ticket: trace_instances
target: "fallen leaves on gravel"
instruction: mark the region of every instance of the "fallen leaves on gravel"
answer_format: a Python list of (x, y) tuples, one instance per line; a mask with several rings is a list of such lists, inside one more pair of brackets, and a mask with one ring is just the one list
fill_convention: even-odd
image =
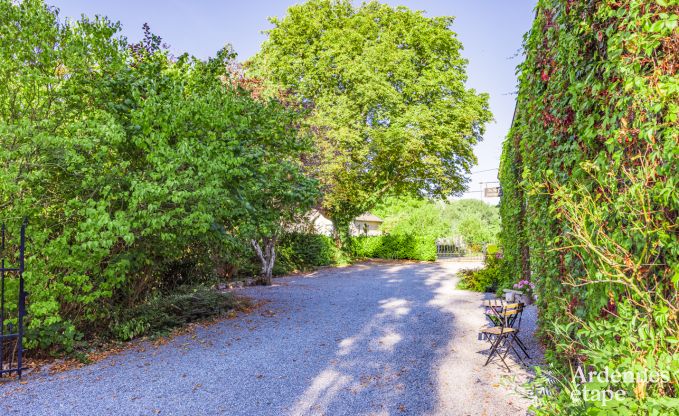
[[(84, 367), (89, 364), (96, 363), (110, 357), (136, 348), (136, 352), (145, 352), (149, 341), (147, 337), (124, 343), (110, 343), (94, 351), (85, 354), (83, 359), (79, 360), (71, 358), (61, 359), (48, 358), (30, 359), (27, 365), (32, 372), (38, 372), (41, 368), (46, 367), (49, 375), (52, 375)], [(231, 310), (227, 314), (213, 317), (200, 321), (188, 324), (183, 327), (173, 330), (169, 335), (151, 340), (150, 344), (154, 347), (164, 346), (178, 336), (191, 335), (191, 339), (197, 340), (196, 330), (212, 326), (227, 319), (232, 319), (242, 314), (249, 314), (266, 304), (268, 301), (253, 302), (245, 298), (240, 299), (238, 310)], [(110, 365), (115, 366), (117, 361), (112, 361)], [(25, 384), (25, 380), (20, 383)]]

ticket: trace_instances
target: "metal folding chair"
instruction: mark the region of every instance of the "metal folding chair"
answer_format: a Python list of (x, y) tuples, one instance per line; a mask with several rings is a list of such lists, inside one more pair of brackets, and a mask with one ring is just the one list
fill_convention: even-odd
[(501, 325), (502, 320), (501, 313), (505, 305), (504, 300), (500, 299), (489, 299), (483, 301), (483, 306), (486, 306), (485, 314), (490, 322), (491, 326), (496, 326)]
[(519, 360), (523, 361), (517, 350), (514, 348), (514, 344), (518, 345), (528, 359), (529, 357), (525, 347), (518, 336), (524, 305), (520, 303), (506, 304), (499, 313), (496, 313), (495, 318), (491, 321), (496, 321), (499, 325), (482, 328), (480, 332), (486, 336), (491, 342), (491, 350), (484, 366), (488, 364), (496, 354), (499, 357), (507, 369), (512, 372), (505, 360), (510, 350), (513, 350)]

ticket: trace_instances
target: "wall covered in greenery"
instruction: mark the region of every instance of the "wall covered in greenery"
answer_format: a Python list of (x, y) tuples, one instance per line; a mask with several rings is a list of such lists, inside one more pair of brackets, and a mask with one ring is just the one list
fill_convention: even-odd
[(609, 388), (624, 391), (624, 399), (606, 403), (592, 399), (573, 400), (569, 393), (584, 386), (572, 384), (542, 404), (545, 414), (598, 414), (609, 410), (617, 414), (669, 414), (679, 398), (679, 303), (676, 295), (679, 283), (679, 250), (677, 216), (679, 212), (678, 175), (679, 154), (677, 120), (679, 109), (679, 38), (677, 32), (678, 2), (670, 0), (574, 1), (540, 0), (533, 27), (525, 39), (525, 61), (520, 68), (520, 84), (515, 121), (504, 146), (500, 176), (504, 192), (501, 205), (503, 229), (501, 235), (508, 272), (528, 278), (536, 284), (543, 336), (549, 347), (547, 357), (557, 374), (570, 378), (568, 367), (599, 371), (658, 371), (664, 376), (659, 380), (626, 380), (588, 386), (595, 389)]

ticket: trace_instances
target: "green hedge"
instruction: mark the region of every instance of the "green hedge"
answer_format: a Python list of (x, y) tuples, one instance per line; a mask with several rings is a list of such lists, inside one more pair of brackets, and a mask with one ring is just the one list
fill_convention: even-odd
[(435, 240), (430, 237), (424, 237), (409, 235), (383, 235), (381, 236), (370, 236), (352, 237), (350, 246), (352, 256), (359, 258), (405, 259), (428, 261), (432, 261), (436, 260), (436, 251)]
[[(153, 296), (170, 293), (177, 285), (208, 284), (214, 274), (229, 274), (249, 262), (249, 242), (261, 230), (272, 231), (279, 220), (308, 204), (310, 181), (303, 178), (297, 162), (308, 141), (294, 127), (302, 113), (276, 100), (258, 100), (245, 90), (247, 82), (226, 69), (236, 56), (227, 47), (208, 60), (197, 60), (186, 54), (174, 60), (146, 26), (143, 42), (129, 45), (119, 34), (120, 26), (104, 18), (85, 18), (68, 23), (59, 19), (58, 10), (39, 0), (0, 1), (0, 220), (9, 226), (13, 245), (21, 218), (28, 217), (26, 264), (27, 315), (26, 344), (32, 351), (56, 352), (72, 350), (79, 339), (99, 336), (101, 327), (116, 319), (115, 311), (145, 305)], [(4, 331), (18, 316), (14, 301), (5, 309)], [(16, 298), (18, 289), (14, 279), (7, 287), (7, 299)], [(276, 211), (265, 202), (276, 198)]]
[(277, 256), (274, 268), (274, 274), (279, 275), (289, 273), (295, 271), (304, 271), (311, 270), (317, 267), (343, 263), (347, 261), (346, 255), (337, 248), (335, 242), (329, 237), (323, 235), (300, 233), (291, 233), (283, 236), (277, 244)]

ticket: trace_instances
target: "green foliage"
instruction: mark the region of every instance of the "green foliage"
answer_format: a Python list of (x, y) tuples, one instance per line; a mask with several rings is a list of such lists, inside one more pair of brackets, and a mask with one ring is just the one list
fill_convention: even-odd
[(215, 57), (203, 62), (185, 55), (175, 59), (159, 48), (160, 40), (146, 29), (144, 41), (130, 46), (117, 35), (120, 26), (100, 17), (63, 24), (58, 21), (56, 12), (38, 0), (0, 1), (0, 221), (18, 225), (24, 216), (29, 217), (29, 247), (26, 276), (29, 320), (28, 347), (71, 349), (78, 338), (95, 334), (118, 306), (129, 308), (145, 303), (155, 292), (208, 278), (219, 265), (229, 261), (242, 266), (242, 256), (251, 254), (251, 239), (275, 236), (280, 224), (304, 210), (317, 193), (316, 182), (303, 176), (300, 161), (310, 142), (297, 131), (299, 111), (280, 100), (263, 100), (239, 83), (243, 77), (230, 71), (236, 55), (228, 49), (221, 50)]
[(153, 335), (161, 335), (181, 326), (208, 318), (222, 315), (226, 313), (243, 307), (243, 300), (238, 300), (230, 293), (218, 292), (211, 288), (202, 286), (194, 287), (181, 287), (166, 295), (157, 295), (145, 303), (130, 309), (122, 310), (110, 325), (110, 330), (114, 338), (123, 341), (127, 341), (137, 337)]
[(482, 201), (474, 199), (444, 202), (425, 199), (403, 197), (401, 198), (389, 198), (375, 208), (373, 212), (384, 220), (381, 230), (390, 234), (424, 236), (436, 238), (441, 237), (462, 236), (465, 242), (479, 249), (486, 243), (497, 242), (497, 234), (500, 228), (500, 220), (497, 207), (489, 205)]
[(323, 235), (300, 233), (290, 233), (283, 235), (278, 244), (278, 258), (274, 271), (275, 274), (284, 274), (296, 271), (307, 271), (321, 266), (325, 266), (346, 263), (347, 259), (343, 252), (337, 248), (335, 242), (329, 237)]
[(504, 274), (501, 257), (494, 255), (488, 255), (485, 259), (484, 267), (479, 269), (464, 269), (459, 272), (460, 280), (458, 284), (459, 289), (481, 292), (496, 292), (501, 289), (508, 287), (510, 283), (508, 277)]
[(465, 188), (465, 174), (474, 163), (473, 145), (481, 139), (485, 123), (491, 119), (487, 96), (464, 87), (466, 62), (460, 55), (461, 44), (451, 28), (453, 17), (428, 17), (403, 7), (394, 8), (374, 1), (354, 7), (350, 1), (313, 0), (290, 7), (284, 19), (271, 18), (272, 27), (259, 53), (249, 62), (249, 70), (264, 78), (274, 91), (290, 91), (293, 99), (312, 109), (305, 124), (314, 135), (316, 150), (307, 167), (320, 182), (323, 192), (323, 211), (340, 227), (347, 227), (354, 217), (369, 210), (387, 194), (413, 194), (446, 197)]
[(442, 213), (443, 210), (441, 202), (418, 198), (400, 197), (402, 198), (387, 198), (384, 202), (377, 205), (372, 211), (376, 215), (383, 219), (383, 224), (381, 226), (381, 231), (386, 233), (399, 235), (408, 234), (423, 236), (438, 237), (450, 236), (452, 229), (452, 224), (448, 221), (444, 220)]
[(497, 244), (488, 244), (486, 247), (486, 255), (495, 255), (499, 252), (499, 248)]
[(531, 279), (536, 285), (542, 332), (549, 348), (547, 356), (558, 377), (572, 378), (572, 369), (616, 370), (622, 372), (663, 371), (673, 373), (666, 379), (628, 383), (610, 381), (589, 387), (624, 391), (624, 398), (605, 404), (596, 400), (573, 401), (568, 393), (583, 386), (565, 384), (558, 394), (543, 398), (540, 414), (668, 414), (676, 410), (679, 388), (677, 373), (679, 366), (679, 234), (676, 221), (679, 210), (677, 187), (679, 156), (677, 117), (679, 113), (679, 79), (676, 74), (677, 50), (677, 14), (679, 7), (676, 1), (621, 1), (571, 2), (540, 0), (532, 30), (525, 38), (526, 61), (520, 67), (520, 87), (514, 124), (503, 149), (500, 177), (504, 193), (501, 206), (503, 228), (501, 235), (508, 272)]
[(353, 237), (350, 244), (352, 255), (357, 258), (405, 259), (419, 260), (424, 261), (432, 261), (436, 260), (436, 248), (434, 239), (430, 237), (426, 237), (409, 235), (383, 235), (379, 236), (367, 236)]

